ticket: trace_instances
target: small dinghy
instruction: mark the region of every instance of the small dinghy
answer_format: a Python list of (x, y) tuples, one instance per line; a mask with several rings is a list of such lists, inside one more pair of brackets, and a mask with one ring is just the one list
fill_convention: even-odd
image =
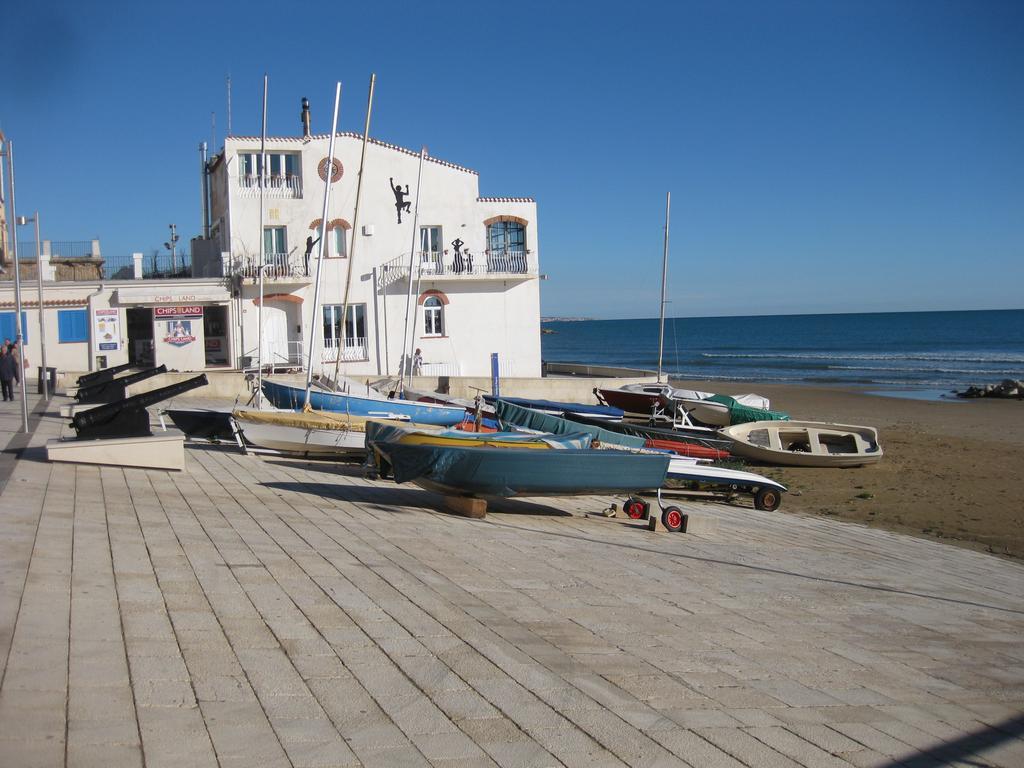
[(720, 430), (720, 434), (733, 441), (732, 454), (770, 464), (811, 467), (854, 467), (878, 462), (883, 456), (876, 429), (871, 427), (800, 421), (759, 421), (734, 425)]

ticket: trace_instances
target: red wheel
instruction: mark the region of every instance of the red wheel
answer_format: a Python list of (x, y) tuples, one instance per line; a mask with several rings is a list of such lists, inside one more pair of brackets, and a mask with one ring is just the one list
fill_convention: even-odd
[(668, 531), (677, 532), (681, 530), (683, 526), (684, 517), (682, 512), (678, 507), (670, 506), (664, 509), (662, 513), (662, 523)]
[(643, 500), (635, 497), (629, 497), (623, 505), (623, 510), (627, 517), (634, 519), (643, 519), (647, 517), (649, 513), (649, 504)]
[(756, 493), (754, 499), (754, 505), (757, 510), (772, 511), (777, 510), (781, 503), (781, 494), (777, 489), (769, 487), (762, 487)]

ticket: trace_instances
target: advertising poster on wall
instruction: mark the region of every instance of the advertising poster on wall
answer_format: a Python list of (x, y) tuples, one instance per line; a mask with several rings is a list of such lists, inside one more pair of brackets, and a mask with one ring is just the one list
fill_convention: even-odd
[(203, 306), (174, 306), (172, 307), (155, 307), (154, 314), (158, 324), (158, 329), (161, 325), (164, 331), (163, 342), (179, 348), (184, 347), (196, 341), (197, 337), (193, 332), (193, 322), (202, 322), (203, 312)]
[(121, 344), (119, 309), (94, 309), (94, 331), (93, 335), (96, 351), (103, 352), (120, 350)]

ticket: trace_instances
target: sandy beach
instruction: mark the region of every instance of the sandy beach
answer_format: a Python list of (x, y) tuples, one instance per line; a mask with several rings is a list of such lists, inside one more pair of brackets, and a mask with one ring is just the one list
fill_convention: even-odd
[(875, 466), (846, 469), (762, 467), (763, 473), (785, 484), (791, 491), (785, 498), (780, 512), (834, 517), (919, 536), (937, 538), (962, 546), (1016, 558), (1024, 558), (1024, 505), (1021, 501), (1020, 484), (1024, 469), (1024, 402), (1008, 400), (969, 400), (929, 401), (874, 395), (847, 389), (788, 385), (689, 381), (672, 381), (673, 385), (728, 394), (755, 392), (771, 398), (773, 408), (784, 410), (797, 419), (868, 425), (878, 428), (885, 458)]

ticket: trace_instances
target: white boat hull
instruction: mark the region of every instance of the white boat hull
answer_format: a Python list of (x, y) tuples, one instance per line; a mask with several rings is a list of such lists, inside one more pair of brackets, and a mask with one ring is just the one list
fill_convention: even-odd
[(238, 427), (246, 441), (259, 448), (297, 454), (327, 456), (365, 453), (365, 434), (362, 430), (314, 429), (273, 424), (256, 423), (237, 420)]
[(787, 421), (765, 421), (747, 423), (721, 429), (720, 433), (732, 441), (731, 453), (768, 464), (809, 467), (851, 467), (877, 463), (883, 456), (883, 451), (878, 442), (877, 430), (870, 427), (813, 422)]

